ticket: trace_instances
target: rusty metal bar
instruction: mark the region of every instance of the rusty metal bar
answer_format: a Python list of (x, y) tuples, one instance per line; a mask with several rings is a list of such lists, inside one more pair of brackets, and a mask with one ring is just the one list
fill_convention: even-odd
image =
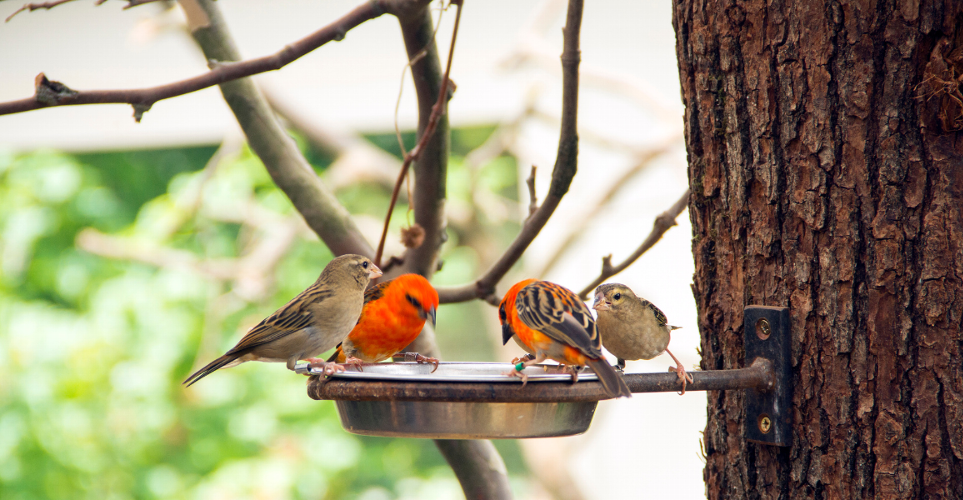
[[(581, 381), (575, 384), (566, 381), (554, 382), (533, 382), (524, 386), (518, 383), (474, 382), (401, 382), (395, 381), (324, 379), (313, 375), (308, 382), (308, 395), (315, 400), (337, 400), (360, 401), (384, 400), (403, 401), (491, 402), (582, 402), (608, 399), (598, 381)], [(770, 361), (759, 358), (750, 368), (689, 372), (694, 380), (686, 386), (686, 392), (699, 391), (745, 389), (768, 390), (775, 385), (775, 375)], [(660, 373), (632, 373), (623, 376), (632, 393), (663, 392), (678, 392), (682, 387), (675, 372)]]

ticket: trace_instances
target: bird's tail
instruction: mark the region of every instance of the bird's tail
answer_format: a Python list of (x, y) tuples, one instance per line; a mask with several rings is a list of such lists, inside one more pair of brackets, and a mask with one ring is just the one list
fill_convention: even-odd
[(631, 392), (622, 378), (610, 364), (603, 358), (595, 360), (588, 360), (588, 364), (598, 377), (607, 395), (614, 398), (623, 397), (631, 397)]
[(197, 371), (187, 378), (183, 383), (188, 387), (210, 374), (219, 369), (222, 368), (236, 360), (240, 356), (232, 355), (225, 355), (216, 359), (207, 365)]
[(327, 362), (332, 363), (344, 363), (346, 360), (346, 356), (343, 349), (343, 344), (339, 343), (336, 348), (335, 352), (327, 359)]

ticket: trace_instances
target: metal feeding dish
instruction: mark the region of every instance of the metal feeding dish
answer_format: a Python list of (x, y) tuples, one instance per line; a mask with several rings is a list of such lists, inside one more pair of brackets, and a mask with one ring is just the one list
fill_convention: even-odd
[[(505, 375), (514, 367), (508, 363), (441, 362), (434, 373), (432, 365), (404, 362), (362, 365), (362, 372), (349, 364), (349, 371), (325, 378), (306, 367), (298, 367), (297, 372), (312, 375), (308, 383), (308, 395), (315, 400), (334, 400), (344, 428), (353, 433), (377, 436), (458, 439), (522, 438), (566, 436), (583, 433), (588, 429), (599, 400), (610, 398), (593, 372), (583, 368), (576, 383), (556, 365), (538, 365), (526, 368), (529, 383), (524, 386), (519, 378)], [(790, 445), (792, 392), (790, 347), (791, 327), (788, 308), (749, 306), (745, 308), (744, 340), (746, 345), (745, 368), (688, 372), (692, 378), (685, 392), (748, 389), (745, 395), (748, 421), (753, 423), (747, 432), (748, 440), (784, 447)], [(679, 392), (683, 386), (674, 370), (660, 373), (625, 373), (621, 375), (632, 393)]]
[[(431, 365), (407, 362), (364, 364), (361, 371), (348, 364), (348, 371), (326, 378), (313, 376), (309, 383), (309, 394), (314, 399), (334, 399), (343, 427), (349, 432), (372, 436), (453, 439), (530, 438), (577, 435), (585, 432), (591, 423), (598, 401), (600, 384), (592, 371), (580, 372), (578, 382), (573, 385), (569, 374), (561, 372), (557, 365), (537, 365), (524, 369), (529, 383), (523, 388), (521, 378), (506, 376), (513, 366), (509, 363), (442, 362), (433, 373)], [(550, 392), (554, 397), (545, 397), (545, 385), (556, 386)], [(298, 372), (315, 375), (319, 372), (300, 368)], [(574, 390), (568, 398), (556, 396)], [(589, 391), (573, 389), (591, 386)]]

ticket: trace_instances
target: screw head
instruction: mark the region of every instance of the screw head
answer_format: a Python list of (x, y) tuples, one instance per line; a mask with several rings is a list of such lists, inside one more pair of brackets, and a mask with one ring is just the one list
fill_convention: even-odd
[(764, 434), (768, 434), (772, 428), (772, 422), (770, 418), (767, 414), (761, 414), (758, 420), (758, 427), (760, 431)]
[(772, 328), (770, 322), (765, 318), (761, 318), (756, 322), (755, 329), (756, 334), (759, 339), (763, 340), (767, 340), (770, 336), (772, 332)]

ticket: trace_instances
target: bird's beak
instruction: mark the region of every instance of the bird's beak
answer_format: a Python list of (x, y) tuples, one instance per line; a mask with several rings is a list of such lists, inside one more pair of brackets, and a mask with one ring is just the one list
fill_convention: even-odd
[(369, 269), (368, 274), (369, 279), (374, 279), (382, 276), (384, 274), (383, 273), (376, 265), (372, 263)]
[(506, 345), (507, 343), (515, 334), (514, 330), (507, 324), (502, 324), (503, 345)]
[(610, 309), (610, 304), (606, 301), (604, 299), (602, 295), (596, 295), (593, 307), (596, 311), (606, 311)]
[(436, 308), (432, 307), (429, 311), (420, 310), (419, 313), (422, 318), (426, 320), (430, 319), (432, 326), (436, 326)]

